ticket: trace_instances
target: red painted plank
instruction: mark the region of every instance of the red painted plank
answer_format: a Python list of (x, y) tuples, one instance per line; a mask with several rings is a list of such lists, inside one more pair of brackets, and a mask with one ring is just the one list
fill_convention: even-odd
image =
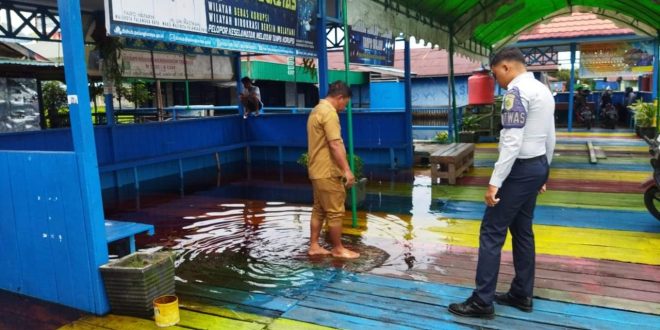
[[(640, 183), (624, 182), (616, 182), (616, 185), (611, 182), (588, 180), (553, 179), (552, 179), (548, 180), (548, 186), (555, 190), (585, 192), (603, 192), (626, 193), (643, 193)], [(457, 180), (458, 185), (484, 186), (488, 185), (489, 177), (482, 177), (466, 176)]]

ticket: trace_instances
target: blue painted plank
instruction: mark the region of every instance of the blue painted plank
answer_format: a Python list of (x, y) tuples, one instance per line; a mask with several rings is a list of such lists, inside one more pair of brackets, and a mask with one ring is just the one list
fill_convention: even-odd
[[(626, 324), (614, 323), (577, 316), (543, 311), (536, 308), (533, 314), (522, 312), (514, 308), (510, 308), (505, 306), (495, 305), (496, 319), (484, 321), (487, 328), (496, 328), (509, 329), (517, 327), (524, 328), (535, 328), (542, 324), (551, 327), (593, 328), (614, 330), (620, 328)], [(377, 297), (367, 299), (371, 301), (377, 301), (378, 296), (416, 302), (434, 306), (438, 314), (444, 313), (452, 315), (446, 310), (450, 303), (462, 302), (470, 295), (471, 291), (460, 294), (452, 290), (428, 292), (409, 289), (404, 289), (361, 282), (341, 283), (333, 284), (329, 290), (336, 290), (340, 292), (359, 292)], [(460, 322), (468, 324), (470, 322), (459, 317)], [(362, 301), (367, 301), (364, 297)]]
[(21, 288), (21, 282), (19, 244), (17, 235), (16, 220), (14, 213), (12, 182), (10, 172), (10, 165), (8, 156), (5, 152), (0, 152), (0, 241), (2, 245), (2, 249), (0, 249), (0, 282), (0, 288), (15, 292)]
[(66, 273), (66, 277), (60, 279), (61, 283), (67, 283), (69, 292), (61, 295), (61, 303), (83, 309), (94, 305), (92, 294), (93, 273), (96, 269), (90, 265), (90, 251), (84, 247), (90, 245), (85, 229), (86, 225), (81, 202), (81, 195), (80, 182), (78, 176), (78, 166), (75, 156), (72, 154), (61, 161), (59, 168), (66, 168), (66, 171), (59, 171), (60, 175), (53, 175), (53, 183), (57, 188), (51, 190), (57, 193), (56, 198), (50, 201), (54, 208), (60, 211), (60, 218), (56, 219), (62, 225), (63, 235), (60, 243), (65, 248), (60, 252), (65, 254), (69, 264), (69, 269), (60, 269), (61, 273)]
[(192, 284), (187, 284), (177, 283), (177, 293), (182, 295), (200, 297), (230, 304), (237, 304), (271, 310), (280, 312), (284, 312), (290, 309), (297, 303), (296, 299), (285, 298), (266, 294), (249, 292), (214, 286), (203, 285), (198, 283)]
[(46, 240), (49, 247), (48, 253), (50, 262), (50, 277), (54, 283), (54, 287), (57, 291), (57, 301), (75, 307), (75, 300), (72, 294), (77, 289), (75, 283), (71, 282), (70, 272), (80, 270), (70, 263), (69, 252), (63, 240), (73, 233), (67, 233), (63, 209), (60, 205), (62, 201), (60, 195), (61, 183), (58, 178), (64, 177), (69, 178), (75, 174), (71, 175), (70, 171), (74, 163), (58, 155), (32, 155), (36, 166), (32, 170), (33, 174), (38, 175), (38, 181), (31, 183), (40, 187), (40, 209), (44, 211), (44, 215), (46, 219)]
[(25, 294), (56, 302), (57, 296), (55, 284), (52, 276), (43, 276), (50, 273), (52, 259), (48, 240), (49, 232), (42, 201), (44, 194), (39, 190), (41, 182), (41, 174), (32, 154), (22, 153), (15, 153), (7, 155), (11, 165), (10, 172), (13, 190), (13, 201), (17, 222), (17, 237), (19, 241), (22, 283), (21, 292)]
[(149, 224), (144, 224), (140, 223), (123, 221), (105, 220), (106, 239), (108, 243), (109, 243), (132, 236), (142, 233), (146, 233), (150, 235), (154, 235), (154, 226)]
[(393, 330), (403, 330), (416, 329), (412, 327), (373, 320), (324, 310), (322, 311), (312, 308), (297, 306), (283, 314), (282, 317), (295, 320), (342, 329), (370, 329)]
[[(658, 316), (598, 307), (535, 299), (534, 304), (535, 311), (542, 311), (571, 316), (584, 316), (598, 322), (603, 321), (643, 327), (654, 325), (659, 329)], [(404, 280), (374, 275), (355, 275), (352, 279), (360, 284), (358, 285), (369, 284), (419, 292), (433, 296), (451, 296), (463, 299), (471, 295), (473, 289), (435, 283)]]
[[(588, 209), (547, 206), (540, 205), (535, 208), (534, 217), (534, 224), (603, 229), (660, 233), (660, 223), (650, 213), (646, 212)], [(434, 200), (429, 211), (439, 217), (472, 220), (480, 221), (483, 216), (485, 207), (482, 202)]]
[[(312, 294), (313, 296), (346, 301), (387, 311), (407, 322), (403, 324), (417, 326), (419, 322), (441, 328), (445, 328), (444, 323), (455, 323), (478, 327), (506, 329), (528, 329), (536, 323), (509, 317), (499, 314), (497, 318), (490, 320), (460, 317), (446, 311), (448, 304), (456, 301), (443, 296), (432, 297), (417, 295), (413, 292), (383, 287), (369, 286), (365, 287), (364, 283), (353, 283), (358, 287), (350, 286), (350, 290), (344, 290), (342, 286), (348, 283), (342, 283), (336, 286), (343, 289), (327, 288)], [(555, 326), (547, 325), (548, 328), (562, 328), (571, 325), (563, 322), (561, 326)], [(356, 309), (363, 315), (363, 307), (361, 306)], [(334, 303), (330, 301), (329, 305), (334, 307)], [(307, 300), (298, 305), (305, 305)], [(437, 324), (438, 319), (443, 323)], [(407, 320), (416, 320), (408, 323)]]

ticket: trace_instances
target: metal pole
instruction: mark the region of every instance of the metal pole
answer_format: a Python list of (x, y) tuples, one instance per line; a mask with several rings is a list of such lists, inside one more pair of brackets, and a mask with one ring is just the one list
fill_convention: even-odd
[[(350, 73), (348, 31), (347, 4), (348, 0), (342, 0), (343, 8), (342, 14), (343, 18), (344, 36), (344, 48), (345, 76), (346, 83), (350, 88), (349, 73)], [(354, 154), (353, 128), (352, 115), (352, 102), (349, 101), (347, 105), (348, 140), (349, 144), (349, 162), (352, 173), (355, 173)], [(357, 203), (356, 188), (354, 185), (351, 190), (352, 227), (357, 228), (357, 210), (356, 205)], [(358, 181), (360, 178), (356, 178)]]
[(570, 56), (571, 66), (569, 86), (569, 98), (568, 103), (569, 101), (568, 122), (568, 132), (572, 132), (573, 119), (574, 107), (574, 101), (575, 79), (575, 71), (576, 49), (576, 44), (571, 42), (570, 47)]
[[(242, 91), (242, 85), (241, 81), (242, 77), (241, 66), (242, 65), (241, 60), (240, 52), (236, 52), (233, 58), (234, 60), (234, 66), (236, 86), (237, 95), (240, 95)], [(239, 98), (238, 103), (238, 112), (241, 117), (244, 113), (244, 109)]]
[(69, 107), (69, 112), (74, 150), (77, 160), (82, 207), (85, 221), (79, 225), (84, 227), (87, 245), (79, 248), (87, 250), (89, 272), (91, 276), (90, 281), (91, 294), (94, 302), (92, 312), (99, 314), (107, 313), (109, 308), (99, 268), (108, 261), (108, 254), (105, 229), (103, 207), (94, 132), (90, 115), (90, 100), (84, 49), (84, 40), (82, 32), (81, 12), (79, 0), (58, 0), (58, 11), (62, 35), (63, 55)]
[(326, 38), (327, 17), (326, 8), (326, 0), (319, 0), (318, 3), (319, 8), (318, 10), (319, 16), (317, 20), (317, 47), (318, 67), (317, 74), (318, 72), (319, 94), (319, 99), (324, 98), (327, 94), (329, 84), (328, 79), (328, 62)]
[(185, 85), (185, 92), (186, 104), (188, 111), (190, 108), (190, 95), (189, 84), (187, 68), (187, 57), (186, 53), (183, 54), (184, 61), (184, 65)]
[(660, 29), (658, 35), (654, 42), (654, 50), (653, 73), (653, 77), (652, 98), (655, 103), (656, 109), (656, 129), (660, 124), (660, 109), (659, 90), (660, 68), (659, 70), (660, 48)]
[(459, 138), (457, 116), (456, 94), (455, 89), (454, 64), (453, 58), (454, 56), (454, 50), (453, 25), (450, 25), (449, 30), (449, 52), (448, 57), (449, 61), (449, 79), (448, 83), (450, 91), (451, 104), (451, 108), (453, 124), (453, 134), (454, 132), (453, 141), (458, 142)]
[(405, 107), (406, 115), (405, 128), (407, 144), (406, 147), (406, 152), (407, 160), (406, 164), (410, 164), (412, 167), (413, 155), (412, 121), (412, 105), (411, 82), (411, 57), (410, 42), (408, 37), (405, 37), (404, 44), (404, 61), (405, 83)]
[(40, 116), (40, 126), (42, 130), (48, 129), (47, 128), (46, 114), (44, 110), (43, 98), (42, 83), (41, 79), (37, 79), (37, 90), (38, 104), (38, 108)]

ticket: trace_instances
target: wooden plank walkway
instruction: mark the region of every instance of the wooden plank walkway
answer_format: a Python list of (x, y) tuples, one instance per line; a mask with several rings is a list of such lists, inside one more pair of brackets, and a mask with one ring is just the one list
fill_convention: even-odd
[[(452, 187), (431, 185), (428, 170), (416, 171), (414, 182), (369, 182), (369, 198), (358, 216), (358, 228), (350, 228), (350, 215), (345, 218), (345, 237), (350, 244), (366, 244), (385, 250), (391, 257), (382, 265), (365, 274), (347, 273), (337, 261), (337, 269), (309, 265), (312, 283), (294, 287), (268, 287), (251, 284), (237, 272), (219, 270), (207, 279), (178, 283), (177, 293), (182, 299), (182, 328), (195, 329), (219, 328), (238, 329), (321, 329), (334, 328), (357, 329), (476, 329), (660, 329), (660, 223), (646, 213), (638, 186), (650, 172), (647, 147), (630, 132), (558, 132), (559, 143), (550, 178), (551, 190), (540, 197), (535, 216), (537, 254), (534, 313), (524, 313), (509, 307), (496, 305), (497, 316), (492, 320), (462, 318), (446, 312), (449, 303), (461, 301), (471, 294), (476, 269), (479, 223), (483, 210), (483, 190), (492, 168), (477, 166), (458, 182), (467, 186)], [(177, 237), (205, 232), (204, 221), (236, 221), (246, 228), (245, 235), (259, 234), (257, 227), (269, 221), (290, 221), (295, 214), (296, 219), (308, 219), (310, 209), (293, 205), (295, 212), (286, 214), (286, 205), (277, 214), (264, 200), (224, 199), (218, 197), (198, 195), (125, 216), (143, 222), (156, 224), (162, 237), (147, 238), (152, 244), (174, 246)], [(66, 329), (152, 329), (154, 321), (115, 316), (102, 318), (86, 317), (70, 325)], [(506, 291), (513, 275), (511, 248), (508, 242), (503, 252), (498, 290)], [(496, 158), (496, 144), (478, 144), (476, 154), (480, 166), (490, 166)], [(586, 164), (586, 140), (603, 149), (608, 157), (595, 165)], [(265, 190), (274, 185), (281, 189), (287, 186), (266, 177), (242, 184), (251, 190)], [(403, 253), (411, 253), (418, 261), (408, 266)], [(299, 185), (290, 185), (294, 190), (307, 183), (292, 179)], [(179, 270), (185, 274), (185, 263)], [(304, 262), (306, 257), (295, 256)]]
[[(536, 299), (534, 313), (525, 313), (507, 306), (496, 306), (496, 317), (491, 320), (466, 318), (453, 315), (447, 311), (448, 304), (464, 299), (471, 293), (471, 289), (443, 284), (413, 281), (373, 275), (344, 274), (291, 305), (287, 303), (277, 306), (285, 308), (278, 315), (270, 316), (238, 311), (230, 296), (220, 293), (224, 288), (206, 292), (204, 300), (184, 294), (180, 309), (181, 321), (174, 329), (326, 329), (330, 328), (353, 329), (470, 329), (477, 328), (500, 329), (624, 329), (629, 328), (660, 329), (657, 316), (636, 313), (604, 308)], [(152, 320), (122, 316), (110, 315), (105, 317), (88, 316), (59, 329), (157, 329)]]

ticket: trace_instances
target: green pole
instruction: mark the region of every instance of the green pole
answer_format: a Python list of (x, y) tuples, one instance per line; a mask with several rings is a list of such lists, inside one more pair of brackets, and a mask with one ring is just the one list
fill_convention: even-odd
[(451, 94), (451, 101), (453, 125), (454, 128), (453, 133), (454, 133), (453, 140), (454, 142), (458, 142), (459, 138), (458, 127), (457, 115), (456, 100), (455, 83), (454, 70), (454, 63), (453, 59), (454, 55), (454, 46), (453, 29), (453, 25), (450, 25), (449, 30), (449, 51), (448, 49), (449, 57), (448, 55), (449, 63), (449, 83)]
[(186, 104), (189, 110), (190, 104), (190, 98), (189, 85), (189, 81), (187, 80), (186, 79), (185, 84)]
[[(344, 38), (344, 49), (345, 77), (346, 83), (350, 88), (349, 75), (350, 70), (349, 57), (348, 27), (347, 10), (347, 0), (342, 0), (343, 8), (343, 16)], [(349, 164), (352, 172), (355, 173), (354, 154), (353, 128), (352, 115), (352, 102), (348, 102), (347, 107), (348, 138), (349, 150)], [(357, 228), (357, 210), (356, 206), (357, 202), (356, 188), (355, 185), (351, 188), (351, 198), (352, 220), (352, 227)], [(316, 33), (325, 33), (325, 31), (319, 31)], [(356, 178), (356, 184), (359, 179), (361, 178)]]

